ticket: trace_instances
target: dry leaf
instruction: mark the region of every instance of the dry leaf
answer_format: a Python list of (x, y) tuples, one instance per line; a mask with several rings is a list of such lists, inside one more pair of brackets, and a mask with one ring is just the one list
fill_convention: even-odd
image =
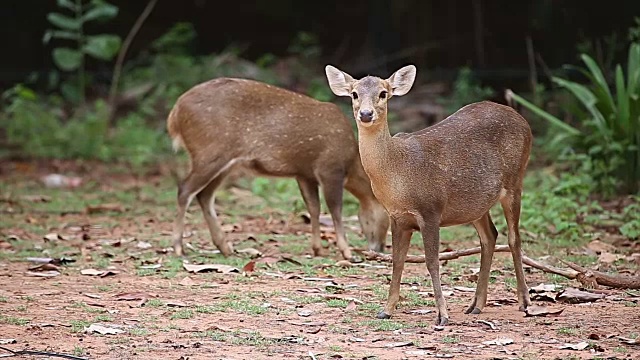
[(179, 285), (186, 286), (193, 286), (197, 284), (189, 277), (184, 277), (179, 283)]
[(84, 295), (90, 298), (96, 299), (100, 299), (102, 297), (99, 295), (88, 293), (84, 293)]
[(616, 250), (615, 246), (612, 245), (598, 240), (592, 240), (587, 246), (588, 249), (593, 251), (597, 253), (598, 254), (606, 252), (612, 252)]
[(119, 301), (127, 301), (140, 300), (145, 299), (149, 297), (154, 297), (149, 294), (141, 292), (132, 292), (128, 293), (122, 293), (114, 295), (115, 299)]
[(286, 321), (290, 324), (300, 326), (323, 326), (327, 324), (324, 322), (319, 321), (311, 322), (303, 322), (292, 320), (288, 320), (290, 321)]
[(617, 336), (618, 339), (623, 343), (631, 345), (640, 345), (640, 340), (636, 339), (633, 339), (620, 336)]
[(29, 268), (28, 270), (33, 271), (58, 271), (60, 270), (58, 266), (49, 263), (46, 263), (42, 264), (30, 267)]
[(102, 335), (116, 335), (124, 332), (123, 330), (114, 328), (111, 328), (96, 324), (92, 324), (88, 327), (84, 327), (84, 332), (89, 334), (94, 333), (98, 333)]
[(59, 276), (60, 274), (60, 272), (56, 271), (49, 271), (35, 272), (29, 271), (25, 273), (25, 274), (29, 276), (40, 277), (44, 277), (46, 278)]
[(560, 349), (567, 349), (574, 350), (578, 350), (578, 351), (586, 349), (588, 346), (589, 348), (589, 343), (587, 342), (581, 342), (576, 344), (565, 343), (562, 347), (561, 345)]
[(535, 287), (531, 287), (529, 290), (530, 293), (538, 293), (553, 292), (559, 289), (561, 287), (560, 286), (553, 284), (545, 284), (541, 283)]
[(423, 315), (428, 314), (432, 312), (433, 312), (433, 310), (425, 309), (418, 309), (414, 310), (410, 310), (404, 311), (409, 314)]
[(87, 206), (85, 210), (88, 215), (105, 212), (116, 212), (121, 213), (125, 211), (125, 209), (121, 204), (115, 203), (105, 203), (107, 204), (102, 204), (94, 206)]
[(192, 272), (194, 273), (212, 271), (218, 272), (226, 274), (233, 272), (237, 273), (241, 272), (236, 268), (228, 265), (218, 264), (203, 264), (199, 265), (195, 264), (186, 264), (186, 263), (182, 265), (188, 272)]
[(383, 346), (386, 348), (393, 348), (400, 347), (409, 346), (413, 345), (413, 342), (409, 341), (407, 342), (398, 342), (388, 343)]
[(589, 302), (594, 302), (607, 296), (604, 294), (598, 294), (580, 290), (573, 288), (567, 288), (556, 296), (556, 300), (572, 304), (582, 303)]
[(611, 253), (607, 252), (603, 252), (599, 255), (598, 260), (598, 262), (607, 264), (611, 264), (624, 257), (623, 255), (618, 255)]
[(351, 262), (352, 261), (346, 260), (340, 260), (335, 263), (335, 266), (344, 268), (348, 268), (353, 266)]
[(561, 314), (565, 308), (551, 310), (546, 307), (542, 306), (532, 305), (528, 307), (527, 307), (525, 311), (525, 317), (534, 316), (557, 316)]
[(321, 327), (319, 326), (315, 327), (313, 327), (306, 329), (305, 333), (314, 334), (316, 334), (321, 331)]
[(139, 241), (136, 245), (137, 248), (143, 250), (149, 249), (152, 248), (152, 244), (148, 242), (143, 241)]
[(475, 292), (476, 290), (476, 289), (468, 287), (458, 286), (454, 286), (453, 289), (458, 291), (465, 292)]
[(256, 263), (253, 259), (243, 266), (242, 272), (249, 273), (254, 271), (255, 269)]
[(298, 311), (298, 315), (302, 317), (308, 317), (313, 314), (313, 311), (306, 309), (302, 309)]
[(64, 240), (65, 240), (60, 234), (56, 233), (49, 233), (45, 235), (44, 234), (43, 240), (44, 238), (45, 242), (51, 241)]
[(0, 345), (13, 344), (17, 343), (17, 340), (15, 339), (0, 339)]
[(494, 340), (487, 341), (481, 342), (485, 345), (494, 345), (503, 346), (511, 344), (515, 343), (514, 342), (514, 340), (510, 338), (498, 338)]
[(237, 253), (245, 254), (251, 257), (252, 258), (256, 258), (262, 256), (262, 252), (259, 251), (259, 250), (252, 248), (243, 248), (245, 249), (236, 250)]
[(120, 272), (113, 270), (98, 270), (90, 268), (91, 269), (85, 269), (81, 270), (81, 274), (83, 275), (104, 277), (118, 274)]
[(178, 301), (169, 301), (165, 304), (169, 307), (187, 307), (188, 305), (182, 302)]
[(354, 301), (350, 301), (348, 305), (345, 307), (345, 311), (350, 312), (355, 311), (357, 307), (356, 303)]

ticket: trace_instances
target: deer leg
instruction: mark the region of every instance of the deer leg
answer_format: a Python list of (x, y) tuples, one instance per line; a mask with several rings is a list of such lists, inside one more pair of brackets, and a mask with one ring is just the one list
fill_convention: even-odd
[[(193, 164), (192, 169), (186, 178), (180, 182), (178, 189), (178, 194), (177, 198), (178, 210), (176, 219), (174, 224), (173, 245), (174, 251), (177, 256), (182, 256), (184, 252), (182, 239), (184, 230), (184, 219), (186, 212), (194, 197), (208, 185), (213, 177), (217, 176), (220, 171), (223, 170), (224, 165), (206, 166), (211, 164)], [(203, 173), (196, 170), (202, 168), (207, 168), (212, 169)]]
[(476, 292), (473, 300), (471, 304), (465, 312), (468, 314), (479, 314), (486, 304), (487, 298), (487, 289), (489, 280), (492, 261), (496, 240), (498, 233), (490, 217), (489, 211), (478, 220), (472, 222), (480, 238), (481, 250), (481, 260), (480, 271), (478, 277)]
[(311, 243), (314, 256), (320, 256), (322, 249), (320, 234), (319, 218), (320, 212), (320, 202), (318, 190), (318, 184), (313, 180), (298, 178), (297, 181), (306, 206), (309, 212), (312, 232), (311, 239)]
[(421, 234), (422, 233), (425, 255), (426, 266), (431, 278), (434, 291), (434, 295), (438, 311), (438, 316), (436, 321), (436, 325), (443, 326), (448, 323), (448, 314), (446, 302), (442, 292), (439, 270), (439, 247), (440, 243), (439, 236), (439, 216), (427, 219), (425, 218), (420, 225)]
[(208, 226), (213, 244), (217, 247), (224, 256), (230, 256), (233, 252), (233, 244), (229, 241), (225, 241), (225, 235), (221, 229), (219, 224), (214, 206), (214, 194), (216, 190), (220, 185), (231, 170), (226, 170), (217, 176), (204, 188), (197, 194), (197, 199), (202, 210), (204, 219)]
[(328, 209), (329, 209), (333, 222), (336, 234), (336, 244), (344, 259), (349, 260), (354, 260), (352, 257), (351, 251), (347, 242), (342, 221), (342, 208), (343, 196), (344, 176), (320, 177), (320, 182)]
[(519, 230), (519, 221), (521, 206), (521, 197), (520, 190), (514, 191), (509, 189), (506, 194), (500, 199), (504, 212), (508, 228), (508, 243), (513, 257), (514, 267), (517, 283), (517, 292), (520, 311), (523, 311), (532, 304), (531, 303), (525, 278), (522, 262), (522, 257), (521, 240)]
[(392, 276), (387, 303), (384, 309), (378, 313), (377, 318), (382, 319), (390, 319), (393, 313), (399, 300), (399, 295), (401, 280), (407, 253), (409, 248), (412, 231), (401, 228), (397, 225), (396, 221), (392, 219), (391, 221), (392, 241)]

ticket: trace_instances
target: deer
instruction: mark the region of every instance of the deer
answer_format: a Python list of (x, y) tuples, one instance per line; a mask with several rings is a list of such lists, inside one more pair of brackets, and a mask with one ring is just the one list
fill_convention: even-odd
[(389, 226), (388, 214), (373, 194), (369, 180), (362, 166), (354, 133), (349, 120), (336, 104), (318, 101), (307, 96), (254, 80), (235, 78), (217, 78), (195, 86), (180, 96), (167, 117), (167, 128), (175, 149), (185, 148), (189, 156), (190, 168), (187, 176), (179, 182), (177, 198), (178, 210), (174, 225), (173, 240), (174, 254), (184, 256), (183, 239), (185, 213), (195, 196), (199, 203), (213, 243), (225, 257), (234, 253), (232, 242), (227, 240), (220, 226), (214, 206), (214, 194), (225, 178), (236, 168), (261, 176), (295, 178), (310, 216), (311, 230), (311, 247), (315, 256), (322, 255), (320, 224), (320, 203), (318, 187), (322, 188), (324, 198), (331, 215), (336, 234), (336, 244), (344, 259), (357, 261), (358, 257), (353, 256), (347, 242), (341, 216), (344, 188), (354, 195), (360, 202), (358, 216), (362, 231), (368, 242), (369, 249), (383, 251)]
[(387, 80), (371, 75), (358, 80), (333, 66), (327, 65), (325, 70), (330, 88), (335, 95), (351, 97), (354, 117), (357, 125), (359, 151), (364, 169), (371, 181), (374, 194), (387, 211), (390, 217), (392, 238), (392, 274), (387, 303), (376, 317), (383, 319), (391, 317), (399, 300), (400, 284), (412, 233), (418, 230), (422, 235), (426, 266), (431, 278), (438, 312), (435, 326), (445, 326), (450, 320), (442, 290), (439, 272), (439, 228), (472, 223), (479, 236), (481, 247), (481, 264), (474, 299), (464, 313), (480, 314), (486, 304), (489, 276), (498, 231), (492, 221), (489, 210), (499, 201), (503, 208), (508, 228), (508, 242), (514, 265), (520, 311), (524, 311), (531, 304), (523, 270), (519, 222), (523, 181), (531, 149), (532, 135), (527, 121), (510, 107), (486, 101), (466, 105), (450, 116), (434, 125), (415, 132), (390, 135), (387, 117), (387, 103), (392, 97), (405, 95), (412, 88), (416, 75), (416, 66), (409, 65), (397, 70)]

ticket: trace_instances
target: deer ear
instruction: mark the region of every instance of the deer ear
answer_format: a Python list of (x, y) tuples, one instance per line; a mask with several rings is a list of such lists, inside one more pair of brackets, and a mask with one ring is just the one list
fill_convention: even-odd
[(331, 89), (335, 95), (340, 96), (350, 96), (351, 91), (351, 87), (354, 80), (350, 75), (328, 64), (325, 69), (326, 75)]
[(408, 65), (398, 70), (391, 75), (387, 80), (391, 87), (392, 91), (392, 95), (396, 96), (400, 96), (404, 95), (409, 92), (415, 80), (416, 74), (416, 67), (413, 65)]

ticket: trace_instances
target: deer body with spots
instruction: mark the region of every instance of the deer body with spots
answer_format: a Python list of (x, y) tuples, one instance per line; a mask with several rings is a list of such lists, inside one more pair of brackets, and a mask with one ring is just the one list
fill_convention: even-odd
[(390, 135), (387, 119), (387, 102), (389, 98), (406, 94), (412, 86), (415, 79), (416, 70), (414, 66), (403, 67), (386, 80), (371, 76), (358, 80), (332, 66), (326, 66), (326, 73), (331, 89), (336, 95), (351, 97), (359, 135), (359, 148), (364, 168), (371, 180), (374, 194), (386, 209), (391, 219), (393, 271), (387, 304), (377, 317), (389, 319), (399, 300), (399, 287), (411, 236), (414, 231), (420, 231), (423, 239), (426, 265), (431, 277), (438, 310), (437, 325), (445, 325), (449, 318), (439, 276), (439, 227), (471, 223), (479, 234), (481, 246), (481, 267), (474, 299), (466, 312), (476, 314), (481, 312), (487, 301), (487, 289), (494, 248), (498, 233), (489, 214), (490, 207), (500, 201), (508, 224), (508, 241), (513, 257), (520, 309), (525, 310), (530, 304), (522, 263), (521, 242), (518, 229), (522, 186), (531, 147), (532, 137), (528, 122), (511, 108), (491, 102), (483, 102), (467, 105), (438, 124), (416, 132)]
[(214, 244), (226, 256), (234, 252), (231, 242), (225, 240), (214, 209), (214, 192), (233, 168), (242, 167), (263, 176), (291, 177), (296, 179), (310, 215), (312, 231), (312, 246), (315, 256), (321, 252), (321, 244), (319, 223), (320, 205), (318, 187), (321, 187), (336, 229), (336, 243), (345, 260), (353, 258), (346, 240), (341, 218), (343, 186), (360, 200), (359, 217), (363, 232), (369, 243), (369, 248), (380, 251), (384, 248), (389, 222), (386, 212), (373, 195), (369, 179), (362, 167), (354, 134), (349, 122), (336, 105), (319, 101), (278, 87), (251, 80), (228, 78), (218, 78), (194, 87), (179, 98), (168, 117), (167, 128), (176, 148), (184, 147), (189, 155), (191, 169), (186, 178), (180, 182), (178, 192), (178, 211), (174, 232), (174, 249), (176, 254), (183, 255), (182, 235), (184, 230), (184, 214), (195, 196), (201, 207)]

